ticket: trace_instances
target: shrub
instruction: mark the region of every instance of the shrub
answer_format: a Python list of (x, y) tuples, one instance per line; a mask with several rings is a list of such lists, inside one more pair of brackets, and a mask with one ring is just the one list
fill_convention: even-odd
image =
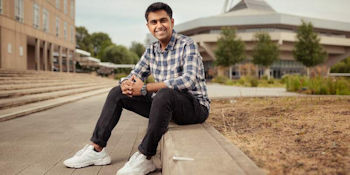
[(250, 77), (249, 82), (250, 82), (250, 86), (253, 87), (257, 87), (259, 83), (258, 79), (255, 77)]
[(270, 84), (274, 84), (275, 82), (273, 78), (269, 79), (271, 80), (267, 80), (267, 83)]
[(218, 77), (214, 77), (212, 80), (212, 82), (221, 83), (222, 84), (226, 82), (229, 78), (222, 76), (216, 76)]
[(115, 79), (118, 80), (119, 80), (124, 77), (128, 76), (128, 74), (124, 73), (119, 73), (115, 75)]
[(155, 81), (153, 76), (151, 75), (149, 76), (148, 76), (145, 83), (154, 83)]
[(287, 76), (289, 77), (285, 79), (286, 83), (287, 91), (300, 92), (308, 93), (309, 94), (330, 95), (350, 95), (350, 81), (344, 78), (329, 78), (317, 77), (309, 79), (310, 78), (299, 76)]

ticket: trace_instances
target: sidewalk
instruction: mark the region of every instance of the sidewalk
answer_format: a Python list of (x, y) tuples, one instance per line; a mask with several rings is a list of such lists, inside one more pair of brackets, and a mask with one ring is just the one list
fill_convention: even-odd
[(242, 97), (263, 96), (300, 96), (300, 94), (295, 93), (287, 92), (285, 88), (270, 88), (250, 87), (242, 87), (230, 86), (222, 85), (214, 83), (208, 83), (207, 85), (209, 98), (215, 98), (236, 97)]
[(137, 149), (137, 147), (143, 137), (146, 130), (148, 120), (137, 115), (129, 111), (124, 110), (120, 122), (116, 127), (113, 132), (107, 147), (107, 151), (111, 154), (112, 160), (111, 165), (105, 166), (93, 166), (81, 169), (74, 169), (66, 168), (62, 162), (88, 143), (98, 118), (107, 95), (106, 93), (101, 95), (91, 97), (44, 111), (36, 113), (19, 118), (6, 121), (0, 123), (0, 170), (2, 175), (12, 175), (16, 174), (31, 175), (49, 174), (65, 175), (69, 174), (84, 175), (105, 175), (115, 174), (118, 169), (121, 168), (128, 159)]

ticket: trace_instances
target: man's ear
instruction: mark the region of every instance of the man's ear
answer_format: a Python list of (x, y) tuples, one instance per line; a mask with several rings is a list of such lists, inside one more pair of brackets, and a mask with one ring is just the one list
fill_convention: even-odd
[(174, 27), (174, 18), (171, 18), (172, 27)]

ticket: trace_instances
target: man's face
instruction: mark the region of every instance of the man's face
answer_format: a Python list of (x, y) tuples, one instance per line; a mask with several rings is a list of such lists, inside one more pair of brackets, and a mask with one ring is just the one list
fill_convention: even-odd
[(172, 31), (174, 24), (174, 20), (170, 18), (166, 12), (167, 11), (162, 10), (158, 10), (160, 11), (150, 12), (148, 15), (147, 27), (154, 37), (158, 39), (159, 41), (163, 42), (167, 42), (171, 39)]

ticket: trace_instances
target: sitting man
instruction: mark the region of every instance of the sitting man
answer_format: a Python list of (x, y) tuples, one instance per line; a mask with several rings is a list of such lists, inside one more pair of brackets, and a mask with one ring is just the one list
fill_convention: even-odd
[[(207, 119), (209, 112), (210, 102), (208, 98), (202, 59), (194, 42), (190, 38), (176, 33), (173, 29), (174, 21), (171, 8), (166, 4), (158, 2), (150, 5), (145, 12), (148, 30), (159, 40), (151, 44), (146, 50), (136, 66), (127, 77), (121, 80), (121, 85), (113, 88), (109, 93), (94, 131), (91, 139), (92, 144), (86, 146), (75, 154), (72, 158), (65, 160), (64, 163), (67, 167), (79, 168), (91, 165), (105, 165), (110, 163), (111, 159), (105, 149), (108, 140), (113, 129), (119, 121), (123, 108), (127, 109), (145, 117), (149, 118), (149, 122), (146, 134), (138, 148), (138, 152), (134, 153), (127, 163), (117, 173), (117, 175), (128, 174), (146, 174), (156, 169), (151, 159), (156, 153), (157, 146), (162, 136), (167, 130), (170, 119), (181, 125), (202, 123)], [(144, 84), (143, 80), (145, 80), (151, 73), (154, 77), (155, 83)]]

